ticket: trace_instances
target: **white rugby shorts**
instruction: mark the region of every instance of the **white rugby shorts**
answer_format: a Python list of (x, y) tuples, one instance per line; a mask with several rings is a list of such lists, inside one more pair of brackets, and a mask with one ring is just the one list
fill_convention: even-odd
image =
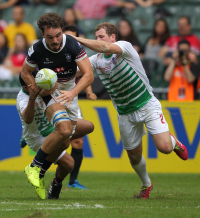
[(156, 97), (152, 96), (148, 103), (138, 110), (130, 114), (124, 115), (118, 115), (119, 126), (120, 130), (121, 139), (125, 150), (130, 150), (134, 149), (141, 143), (143, 135), (145, 135), (144, 127), (143, 124), (145, 124), (150, 134), (156, 134), (165, 132), (169, 131), (168, 125), (166, 121), (162, 112), (162, 107), (160, 103)]
[[(31, 139), (25, 139), (27, 143), (27, 144), (33, 151), (37, 153), (39, 149), (42, 145), (43, 141), (44, 141), (45, 137), (39, 136), (37, 138)], [(65, 149), (56, 160), (54, 163), (55, 165), (58, 161), (59, 160), (60, 160), (66, 152)]]

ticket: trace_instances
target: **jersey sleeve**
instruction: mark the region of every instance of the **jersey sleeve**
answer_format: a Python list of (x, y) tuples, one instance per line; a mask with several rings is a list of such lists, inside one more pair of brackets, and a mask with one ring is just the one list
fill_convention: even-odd
[(37, 67), (37, 64), (35, 56), (34, 49), (33, 45), (29, 48), (28, 53), (28, 55), (27, 55), (25, 60), (28, 65), (32, 67)]
[(89, 59), (92, 69), (92, 70), (95, 75), (96, 71), (96, 67), (97, 55), (94, 55), (89, 58)]
[(86, 51), (85, 50), (83, 46), (75, 39), (71, 36), (68, 35), (67, 38), (68, 36), (68, 44), (70, 52), (74, 60), (75, 61), (77, 62), (85, 58), (86, 57), (87, 57)]
[(22, 92), (21, 92), (19, 96), (18, 94), (17, 100), (18, 108), (21, 114), (22, 114), (22, 113), (27, 106), (28, 105), (29, 97), (28, 95)]
[(139, 55), (138, 54), (137, 52), (133, 47), (131, 43), (124, 41), (120, 41), (113, 43), (117, 45), (121, 48), (122, 52), (122, 56), (126, 57), (127, 58), (133, 58)]

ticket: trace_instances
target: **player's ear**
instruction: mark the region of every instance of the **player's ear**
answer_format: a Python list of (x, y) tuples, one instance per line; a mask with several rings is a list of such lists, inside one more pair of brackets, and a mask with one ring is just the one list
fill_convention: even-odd
[(116, 34), (112, 34), (111, 37), (112, 40), (116, 41)]

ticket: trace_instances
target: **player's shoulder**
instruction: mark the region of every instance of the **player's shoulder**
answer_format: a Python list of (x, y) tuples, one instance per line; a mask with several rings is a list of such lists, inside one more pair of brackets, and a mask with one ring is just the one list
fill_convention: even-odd
[(66, 46), (70, 46), (74, 44), (74, 43), (77, 44), (78, 42), (75, 38), (70, 35), (65, 35), (66, 37), (66, 43), (65, 41)]
[(126, 47), (127, 47), (131, 46), (132, 48), (132, 44), (129, 42), (120, 40), (120, 41), (115, 42), (114, 44), (120, 45)]
[(42, 53), (40, 52), (46, 48), (44, 46), (42, 40), (43, 39), (39, 40), (36, 42), (31, 46), (30, 47), (28, 51), (28, 55), (30, 56), (34, 53)]
[(28, 94), (26, 94), (26, 93), (21, 90), (23, 89), (21, 89), (18, 94), (16, 100), (17, 98), (17, 102), (19, 102), (26, 98), (28, 98)]

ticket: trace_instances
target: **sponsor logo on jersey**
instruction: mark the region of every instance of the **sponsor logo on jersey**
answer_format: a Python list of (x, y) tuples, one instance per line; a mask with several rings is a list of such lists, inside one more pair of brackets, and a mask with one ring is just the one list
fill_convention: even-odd
[(52, 61), (50, 61), (49, 58), (46, 58), (46, 62), (45, 60), (44, 64), (49, 64), (54, 62)]
[(68, 62), (71, 62), (72, 60), (71, 55), (69, 54), (65, 54), (66, 58), (67, 63)]
[(64, 75), (73, 73), (73, 70), (72, 69), (66, 70), (67, 69), (63, 67), (59, 67), (61, 68), (57, 68), (53, 70), (59, 75)]

